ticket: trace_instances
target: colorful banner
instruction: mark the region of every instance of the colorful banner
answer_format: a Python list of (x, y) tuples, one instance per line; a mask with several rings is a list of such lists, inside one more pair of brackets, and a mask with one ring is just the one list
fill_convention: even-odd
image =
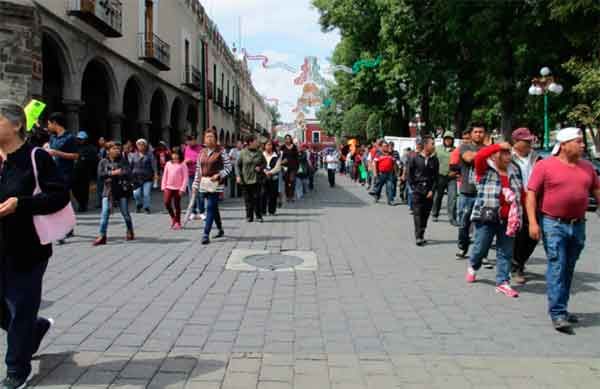
[(352, 68), (352, 69), (354, 73), (358, 73), (361, 69), (366, 68), (372, 68), (376, 67), (380, 65), (382, 61), (382, 57), (378, 56), (377, 58), (373, 59), (360, 60), (355, 62)]

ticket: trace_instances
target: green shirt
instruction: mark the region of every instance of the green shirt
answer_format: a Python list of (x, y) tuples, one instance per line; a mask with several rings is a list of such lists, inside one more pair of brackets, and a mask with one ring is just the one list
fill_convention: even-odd
[(450, 147), (445, 147), (444, 145), (436, 146), (436, 155), (439, 161), (439, 175), (444, 176), (448, 175), (449, 171), (449, 167), (450, 155), (455, 148), (454, 146)]
[[(266, 161), (262, 152), (258, 149), (253, 150), (246, 148), (240, 152), (237, 162), (237, 174), (241, 179), (241, 183), (245, 185), (256, 184), (259, 180), (259, 175), (262, 174), (263, 170), (266, 165)], [(260, 167), (260, 172), (256, 172), (256, 167)]]

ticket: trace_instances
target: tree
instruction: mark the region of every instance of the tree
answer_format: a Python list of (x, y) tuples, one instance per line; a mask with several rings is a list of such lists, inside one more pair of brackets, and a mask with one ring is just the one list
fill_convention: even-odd
[(342, 137), (357, 138), (364, 140), (368, 139), (366, 128), (367, 130), (367, 124), (370, 114), (368, 108), (364, 105), (357, 105), (345, 112), (342, 123), (343, 127), (341, 133)]

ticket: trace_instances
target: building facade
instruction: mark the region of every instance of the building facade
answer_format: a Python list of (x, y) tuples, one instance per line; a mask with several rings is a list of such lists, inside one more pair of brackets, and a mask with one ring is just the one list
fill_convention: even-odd
[(27, 102), (32, 96), (48, 104), (45, 114), (55, 111), (66, 112), (70, 131), (87, 130), (93, 140), (101, 136), (113, 139), (128, 140), (146, 136), (154, 145), (161, 139), (173, 145), (181, 143), (185, 134), (201, 135), (204, 129), (213, 126), (218, 129), (220, 141), (229, 144), (240, 137), (243, 107), (253, 106), (256, 110), (248, 127), (252, 132), (271, 125), (264, 101), (254, 91), (245, 61), (236, 59), (213, 23), (207, 16), (200, 2), (194, 0), (0, 0), (0, 19), (3, 25), (0, 36), (0, 92), (20, 102)]

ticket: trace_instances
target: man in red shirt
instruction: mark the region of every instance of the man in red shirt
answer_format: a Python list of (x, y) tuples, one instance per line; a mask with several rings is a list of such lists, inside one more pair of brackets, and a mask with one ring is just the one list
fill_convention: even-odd
[[(537, 163), (529, 180), (526, 201), (530, 237), (535, 240), (542, 238), (548, 260), (548, 266), (546, 275), (549, 315), (556, 330), (572, 334), (571, 324), (579, 320), (567, 311), (575, 265), (585, 245), (585, 216), (591, 192), (600, 203), (600, 182), (592, 164), (581, 159), (585, 146), (581, 131), (576, 128), (561, 129), (557, 135), (557, 144), (552, 152), (553, 156)], [(541, 211), (541, 229), (538, 221), (537, 210)]]
[(392, 187), (393, 183), (393, 177), (395, 169), (395, 161), (393, 156), (390, 151), (389, 146), (385, 141), (381, 148), (381, 155), (376, 154), (373, 160), (374, 177), (376, 182), (373, 191), (369, 193), (375, 197), (375, 202), (378, 202), (381, 196), (381, 192), (384, 185), (386, 185), (386, 196), (387, 194), (388, 205), (393, 205), (392, 201), (393, 189)]

